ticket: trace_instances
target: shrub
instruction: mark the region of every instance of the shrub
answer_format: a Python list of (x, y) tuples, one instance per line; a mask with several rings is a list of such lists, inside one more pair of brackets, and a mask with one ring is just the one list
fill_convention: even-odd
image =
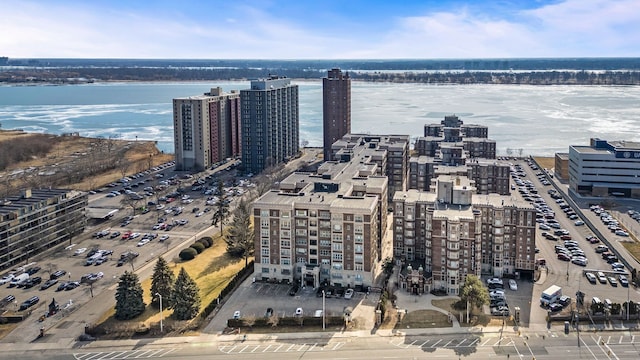
[(213, 246), (213, 242), (214, 242), (212, 238), (208, 236), (207, 236), (200, 238), (199, 241), (206, 241), (208, 244), (207, 248), (208, 247)]
[(180, 259), (181, 259), (184, 261), (186, 261), (194, 259), (197, 255), (198, 253), (194, 248), (190, 247), (182, 250), (179, 254)]
[(205, 247), (202, 243), (196, 242), (190, 246), (192, 248), (196, 250), (198, 254), (202, 253), (205, 249)]
[(205, 247), (203, 248), (207, 248), (211, 247), (211, 244), (205, 239), (203, 238), (198, 240), (197, 239), (196, 243), (199, 243), (203, 245)]

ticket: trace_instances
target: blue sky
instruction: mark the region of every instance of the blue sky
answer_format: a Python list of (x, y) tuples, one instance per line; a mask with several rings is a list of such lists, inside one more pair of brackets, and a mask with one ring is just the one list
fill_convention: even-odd
[(0, 55), (15, 58), (45, 57), (54, 58), (168, 58), (191, 59), (361, 59), (434, 58), (596, 57), (640, 57), (640, 1), (636, 0), (399, 0), (394, 1), (362, 0), (200, 0), (111, 0), (0, 0)]

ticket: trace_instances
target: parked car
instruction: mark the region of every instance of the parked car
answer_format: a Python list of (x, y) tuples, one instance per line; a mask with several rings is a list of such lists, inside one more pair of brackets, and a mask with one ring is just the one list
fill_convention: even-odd
[(25, 301), (21, 304), (19, 310), (22, 311), (23, 311), (33, 306), (38, 303), (40, 299), (36, 296), (33, 296)]
[(28, 289), (42, 282), (42, 278), (38, 276), (39, 277), (32, 277), (25, 281), (23, 285), (25, 289)]
[(593, 273), (587, 272), (586, 271), (585, 275), (590, 283), (595, 284), (597, 283), (597, 279), (595, 275)]
[(58, 283), (58, 279), (51, 279), (45, 282), (45, 283), (41, 285), (40, 290), (45, 290), (54, 285), (57, 283)]
[(568, 296), (564, 295), (562, 296), (561, 296), (559, 300), (559, 304), (566, 307), (567, 306), (571, 303), (571, 298)]
[(299, 290), (299, 285), (295, 284), (290, 288), (289, 293), (290, 296), (295, 296)]
[(350, 299), (352, 298), (354, 294), (354, 290), (350, 288), (346, 290), (344, 296), (345, 299)]
[(629, 285), (629, 282), (626, 276), (624, 275), (619, 275), (618, 277), (619, 283), (620, 281), (621, 286), (626, 287), (630, 286)]
[(518, 288), (517, 283), (514, 279), (510, 279), (509, 282), (509, 286), (510, 290), (515, 291), (517, 291)]
[(549, 311), (553, 312), (557, 312), (562, 310), (564, 308), (561, 304), (557, 303), (553, 303), (549, 305)]
[(609, 277), (608, 278), (608, 282), (612, 285), (610, 286), (617, 287), (618, 283), (615, 277), (611, 276)]

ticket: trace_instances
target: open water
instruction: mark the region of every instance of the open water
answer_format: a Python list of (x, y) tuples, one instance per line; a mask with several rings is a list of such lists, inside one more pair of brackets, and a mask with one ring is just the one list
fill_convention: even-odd
[[(465, 123), (489, 126), (489, 137), (497, 141), (498, 154), (505, 155), (509, 152), (536, 155), (551, 155), (559, 151), (568, 151), (568, 146), (574, 144), (587, 145), (591, 136), (612, 140), (640, 141), (640, 87), (612, 86), (538, 86), (516, 85), (438, 85), (352, 82), (352, 132), (379, 134), (408, 134), (415, 138), (422, 135), (424, 123), (439, 123), (447, 114), (457, 114)], [(32, 132), (63, 133), (78, 132), (83, 136), (119, 137), (125, 139), (155, 140), (162, 151), (173, 153), (172, 98), (202, 94), (212, 87), (220, 86), (226, 91), (249, 88), (248, 82), (105, 83), (56, 86), (0, 86), (0, 123), (3, 129), (21, 129)], [(300, 141), (308, 141), (309, 146), (322, 146), (322, 81), (292, 81), (300, 86)]]

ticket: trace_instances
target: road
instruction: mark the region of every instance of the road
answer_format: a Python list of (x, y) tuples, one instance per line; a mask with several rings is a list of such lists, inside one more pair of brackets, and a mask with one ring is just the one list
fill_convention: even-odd
[[(258, 359), (264, 360), (305, 359), (408, 359), (440, 358), (445, 359), (487, 359), (491, 358), (516, 359), (603, 359), (616, 360), (639, 359), (640, 336), (626, 332), (584, 333), (578, 338), (575, 333), (542, 332), (519, 336), (513, 334), (503, 336), (499, 333), (446, 335), (387, 333), (381, 335), (365, 333), (349, 334), (337, 333), (331, 336), (308, 334), (254, 335), (244, 341), (242, 337), (212, 336), (178, 339), (172, 342), (154, 341), (142, 341), (124, 346), (113, 345), (109, 342), (97, 342), (81, 348), (47, 351), (48, 359), (104, 360), (121, 359)], [(12, 354), (18, 356), (38, 357), (41, 351), (34, 349)]]

